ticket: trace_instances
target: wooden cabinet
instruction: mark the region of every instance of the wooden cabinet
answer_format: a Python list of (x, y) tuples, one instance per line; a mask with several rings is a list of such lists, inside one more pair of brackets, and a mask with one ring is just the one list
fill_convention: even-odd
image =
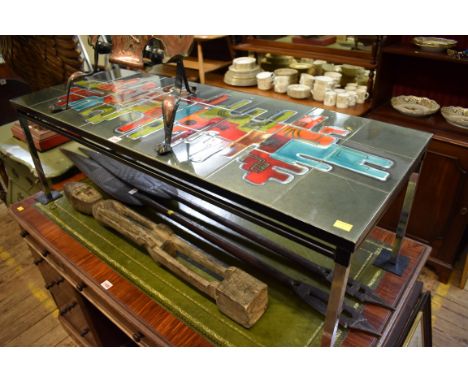
[[(392, 108), (389, 102), (391, 97), (404, 94), (409, 95), (424, 96), (436, 100), (441, 106), (468, 106), (468, 77), (466, 73), (468, 60), (459, 60), (449, 57), (444, 53), (428, 53), (420, 51), (410, 44), (411, 39), (406, 36), (392, 39), (387, 46), (383, 46), (376, 86), (376, 105), (366, 117), (434, 133), (420, 175), (415, 201), (412, 210), (407, 235), (430, 245), (433, 249), (428, 265), (434, 269), (442, 282), (447, 282), (451, 271), (459, 253), (463, 247), (468, 218), (468, 187), (467, 182), (468, 160), (468, 130), (449, 125), (439, 112), (429, 117), (410, 117), (402, 114)], [(394, 230), (403, 196), (401, 195), (381, 221), (381, 226)], [(458, 36), (453, 37), (463, 45), (468, 39)]]

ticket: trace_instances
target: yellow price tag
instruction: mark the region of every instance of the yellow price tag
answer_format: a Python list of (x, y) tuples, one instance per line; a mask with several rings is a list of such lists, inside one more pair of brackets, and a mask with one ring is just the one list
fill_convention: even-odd
[(22, 212), (24, 209), (24, 207), (22, 206), (18, 206), (17, 209), (17, 211)]
[(353, 227), (353, 225), (342, 221), (340, 220), (336, 220), (334, 224), (333, 223), (333, 227), (338, 228), (347, 232), (350, 232)]

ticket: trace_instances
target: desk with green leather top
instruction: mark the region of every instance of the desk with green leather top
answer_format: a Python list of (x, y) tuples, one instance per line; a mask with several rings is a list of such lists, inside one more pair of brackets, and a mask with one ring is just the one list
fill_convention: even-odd
[[(282, 287), (267, 279), (269, 287), (269, 306), (263, 317), (250, 329), (245, 329), (219, 312), (215, 303), (152, 261), (144, 252), (87, 216), (77, 213), (63, 197), (45, 206), (38, 204), (32, 197), (11, 206), (11, 213), (24, 230), (25, 239), (31, 247), (37, 262), (42, 258), (50, 265), (87, 300), (119, 327), (122, 331), (140, 345), (185, 346), (316, 346), (320, 344), (320, 337), (323, 326), (323, 318)], [(405, 256), (409, 258), (409, 266), (402, 277), (385, 272), (371, 264), (382, 248), (391, 244), (394, 235), (376, 227), (354, 257), (350, 275), (375, 288), (377, 294), (387, 302), (395, 304), (396, 308), (394, 312), (378, 306), (366, 305), (363, 312), (371, 324), (383, 333), (381, 338), (352, 330), (339, 330), (337, 343), (343, 346), (365, 346), (400, 345), (416, 313), (415, 308), (421, 293), (420, 286), (416, 279), (430, 252), (430, 247), (405, 238), (402, 249)], [(87, 313), (90, 328), (96, 327), (92, 313)], [(314, 261), (324, 256), (311, 254)], [(53, 286), (49, 290), (53, 295), (58, 287)], [(100, 334), (98, 329), (94, 336), (99, 338)], [(104, 340), (97, 345), (107, 345)]]

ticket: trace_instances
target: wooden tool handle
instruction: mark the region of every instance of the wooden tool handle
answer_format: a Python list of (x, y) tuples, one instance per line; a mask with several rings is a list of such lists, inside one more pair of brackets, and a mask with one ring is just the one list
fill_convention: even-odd
[(177, 257), (177, 252), (181, 253), (190, 258), (205, 268), (220, 276), (224, 276), (226, 274), (227, 268), (221, 264), (216, 262), (210, 258), (206, 254), (190, 245), (175, 235), (172, 238), (163, 243), (162, 249), (174, 257)]
[(147, 247), (147, 251), (154, 260), (167, 268), (175, 274), (202, 292), (214, 299), (216, 299), (216, 291), (219, 285), (219, 281), (210, 281), (204, 278), (178, 261), (177, 259), (159, 247), (155, 246), (156, 247)]
[(161, 235), (157, 235), (158, 229), (157, 225), (119, 202), (114, 200), (103, 200), (94, 204), (93, 209), (93, 215), (97, 220), (114, 229), (139, 245), (147, 247), (157, 245), (159, 246), (170, 237), (172, 233), (163, 228), (159, 229)]
[(157, 225), (119, 202), (112, 200), (105, 200), (96, 203), (93, 207), (93, 215), (97, 220), (114, 229), (139, 245), (145, 247), (154, 260), (160, 263), (192, 285), (213, 298), (216, 297), (216, 289), (219, 283), (208, 281), (178, 261), (176, 258), (178, 252), (182, 253), (213, 272), (221, 276), (225, 275), (227, 268), (217, 263), (209, 258), (205, 254), (191, 246), (175, 235), (169, 227), (161, 224)]
[(205, 254), (187, 243), (180, 238), (167, 226), (163, 224), (156, 224), (115, 200), (105, 200), (97, 203), (93, 207), (93, 216), (99, 221), (113, 228), (124, 235), (131, 240), (142, 246), (149, 248), (157, 246), (162, 248), (173, 257), (177, 257), (177, 252), (181, 253), (218, 275), (224, 276), (227, 268), (211, 259)]

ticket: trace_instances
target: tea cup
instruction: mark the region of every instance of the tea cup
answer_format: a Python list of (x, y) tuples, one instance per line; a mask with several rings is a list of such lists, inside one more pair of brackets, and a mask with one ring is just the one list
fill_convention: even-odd
[(310, 87), (312, 88), (314, 84), (315, 77), (311, 75), (306, 73), (302, 73), (300, 77), (300, 81), (299, 83)]
[(341, 92), (343, 93), (338, 93), (336, 96), (336, 107), (339, 108), (348, 108), (349, 106), (349, 94), (346, 92)]
[(273, 86), (273, 82), (274, 76), (272, 72), (261, 72), (256, 75), (258, 89), (263, 90), (270, 90)]
[(345, 87), (345, 90), (349, 91), (353, 91), (357, 90), (357, 84), (352, 83), (348, 83)]
[(325, 86), (330, 87), (333, 85), (334, 81), (334, 79), (330, 77), (326, 76), (316, 76), (315, 79), (315, 85), (313, 86)]
[(334, 106), (336, 103), (337, 94), (335, 91), (329, 90), (330, 91), (326, 91), (324, 97), (324, 105), (329, 106)]
[(364, 90), (364, 88), (358, 88), (356, 91), (356, 101), (359, 105), (360, 104), (364, 103), (367, 98), (369, 97), (369, 93), (367, 91), (367, 86)]
[(287, 92), (287, 88), (290, 83), (290, 77), (288, 76), (275, 76), (274, 81), (274, 91), (278, 93), (285, 93)]
[(333, 79), (336, 85), (340, 85), (342, 76), (342, 74), (337, 72), (329, 71), (327, 72), (325, 72), (324, 75), (325, 76), (329, 77)]
[(357, 95), (356, 91), (348, 91), (348, 107), (354, 107), (356, 105), (357, 99)]
[(322, 65), (327, 63), (326, 61), (322, 60), (316, 60), (313, 62), (314, 70), (314, 74), (319, 75), (320, 75), (324, 72), (323, 71)]

